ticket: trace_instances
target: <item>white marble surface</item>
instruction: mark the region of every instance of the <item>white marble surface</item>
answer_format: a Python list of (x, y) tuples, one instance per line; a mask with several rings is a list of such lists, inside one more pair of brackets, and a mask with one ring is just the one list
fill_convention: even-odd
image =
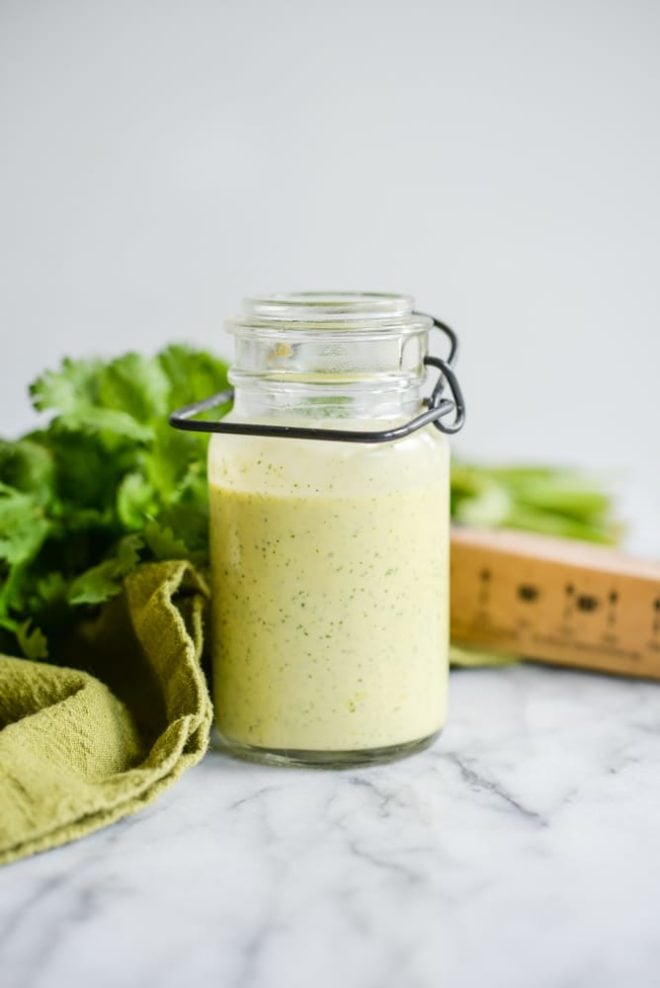
[(0, 871), (0, 983), (7, 988), (182, 988), (464, 988), (649, 988), (660, 985), (660, 685), (524, 665), (501, 670), (475, 670), (453, 673), (451, 723), (433, 749), (393, 765), (340, 772), (282, 770), (237, 763), (214, 751), (150, 809), (89, 838)]

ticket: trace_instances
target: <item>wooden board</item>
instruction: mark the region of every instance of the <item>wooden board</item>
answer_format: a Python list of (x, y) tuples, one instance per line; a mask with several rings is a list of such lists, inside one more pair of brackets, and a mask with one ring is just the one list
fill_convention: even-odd
[(660, 564), (636, 559), (615, 551), (578, 542), (508, 531), (489, 531), (455, 528), (452, 533), (451, 556), (451, 635), (458, 644), (472, 645), (548, 662), (627, 675), (660, 679)]

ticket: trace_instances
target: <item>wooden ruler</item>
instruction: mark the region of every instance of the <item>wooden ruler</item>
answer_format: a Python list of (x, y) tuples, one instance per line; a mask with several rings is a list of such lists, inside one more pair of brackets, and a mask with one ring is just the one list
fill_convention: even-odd
[(509, 531), (489, 531), (453, 528), (451, 548), (451, 636), (457, 643), (482, 647), (547, 662), (626, 675), (660, 679), (660, 564), (632, 558), (613, 550), (572, 541)]

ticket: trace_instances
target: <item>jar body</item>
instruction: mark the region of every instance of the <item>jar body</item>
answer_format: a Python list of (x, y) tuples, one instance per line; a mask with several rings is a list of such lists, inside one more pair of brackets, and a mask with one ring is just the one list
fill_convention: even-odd
[(225, 743), (244, 755), (268, 760), (326, 764), (345, 764), (389, 758), (429, 743), (445, 720), (448, 665), (449, 454), (446, 438), (430, 426), (401, 440), (378, 445), (244, 436), (213, 436), (209, 450), (210, 515), (214, 644), (214, 692), (217, 727)]

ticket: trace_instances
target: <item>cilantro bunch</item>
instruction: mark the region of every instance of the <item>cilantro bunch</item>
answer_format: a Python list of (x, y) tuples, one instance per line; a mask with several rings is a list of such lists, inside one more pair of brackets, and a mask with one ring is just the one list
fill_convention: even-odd
[(54, 413), (48, 425), (15, 441), (0, 440), (0, 651), (45, 659), (79, 618), (118, 593), (124, 577), (142, 561), (184, 557), (202, 565), (207, 559), (206, 441), (203, 436), (175, 431), (167, 424), (168, 413), (177, 407), (202, 398), (227, 387), (226, 364), (205, 352), (173, 344), (150, 358), (132, 352), (110, 361), (65, 359), (57, 371), (47, 371), (32, 384), (30, 392), (34, 409)]

